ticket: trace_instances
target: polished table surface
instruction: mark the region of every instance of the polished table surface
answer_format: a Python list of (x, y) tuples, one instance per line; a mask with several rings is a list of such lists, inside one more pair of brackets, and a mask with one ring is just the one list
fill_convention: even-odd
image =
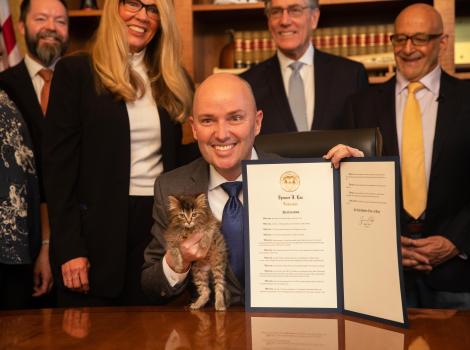
[(290, 349), (294, 350), (313, 349), (377, 349), (395, 350), (410, 349), (414, 350), (439, 349), (470, 350), (470, 311), (409, 309), (409, 329), (403, 329), (354, 317), (334, 314), (249, 313), (240, 308), (232, 308), (225, 312), (216, 312), (211, 309), (197, 312), (168, 307), (53, 309), (0, 312), (0, 349), (270, 349)]

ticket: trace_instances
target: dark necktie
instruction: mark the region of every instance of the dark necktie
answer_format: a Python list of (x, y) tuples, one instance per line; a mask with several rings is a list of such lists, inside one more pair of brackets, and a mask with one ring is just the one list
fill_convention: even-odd
[(40, 102), (41, 108), (44, 115), (46, 114), (46, 113), (49, 97), (50, 88), (53, 71), (50, 69), (41, 69), (38, 73), (44, 81), (44, 84), (42, 90), (41, 88)]
[(244, 285), (244, 245), (243, 222), (243, 206), (238, 197), (238, 195), (242, 187), (242, 182), (238, 181), (233, 182), (226, 182), (221, 185), (224, 190), (229, 196), (229, 198), (224, 207), (222, 219), (222, 224), (221, 229), (227, 246), (230, 265), (234, 273), (242, 285)]

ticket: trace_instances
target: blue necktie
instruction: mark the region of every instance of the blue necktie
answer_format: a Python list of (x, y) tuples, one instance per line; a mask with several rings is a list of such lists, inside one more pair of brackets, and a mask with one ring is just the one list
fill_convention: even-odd
[(221, 228), (228, 250), (229, 259), (232, 270), (242, 285), (244, 285), (244, 245), (243, 222), (243, 206), (238, 197), (238, 195), (242, 187), (242, 182), (238, 181), (233, 182), (226, 182), (221, 185), (224, 190), (229, 196), (229, 198), (224, 207)]

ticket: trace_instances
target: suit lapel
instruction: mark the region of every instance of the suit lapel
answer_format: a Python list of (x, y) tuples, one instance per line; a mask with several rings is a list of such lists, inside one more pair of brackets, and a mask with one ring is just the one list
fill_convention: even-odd
[(209, 183), (209, 166), (207, 162), (202, 158), (200, 158), (195, 165), (194, 169), (192, 170), (191, 179), (192, 182), (188, 184), (187, 188), (185, 190), (186, 193), (206, 193), (207, 195)]
[(331, 80), (329, 77), (329, 66), (328, 57), (315, 48), (314, 59), (314, 116), (312, 125), (311, 129), (320, 129), (323, 121), (322, 119), (326, 114), (325, 109), (328, 104), (328, 100), (331, 95), (330, 88), (331, 88), (330, 84)]
[(454, 124), (454, 120), (458, 113), (457, 109), (460, 104), (455, 102), (456, 96), (458, 96), (458, 91), (455, 90), (455, 86), (452, 83), (452, 78), (443, 71), (441, 77), (438, 108), (433, 147), (431, 174), (439, 158), (439, 155), (446, 137), (446, 133), (450, 130), (452, 130), (452, 124)]
[(266, 76), (268, 87), (269, 85), (270, 94), (273, 98), (272, 102), (274, 109), (281, 119), (285, 126), (285, 130), (289, 130), (296, 131), (297, 129), (290, 108), (287, 95), (285, 90), (279, 61), (276, 54), (269, 60), (269, 64), (267, 68), (267, 72)]
[(384, 155), (398, 155), (399, 151), (397, 137), (396, 123), (395, 90), (396, 79), (392, 78), (381, 86), (379, 87), (377, 92), (378, 96), (374, 110), (377, 115), (379, 126), (384, 136), (383, 139), (383, 151)]
[(23, 60), (16, 68), (12, 74), (13, 79), (13, 83), (18, 86), (18, 91), (20, 92), (17, 97), (17, 98), (21, 100), (21, 104), (24, 110), (24, 113), (33, 118), (33, 122), (40, 125), (43, 121), (43, 114), (28, 71), (25, 64)]

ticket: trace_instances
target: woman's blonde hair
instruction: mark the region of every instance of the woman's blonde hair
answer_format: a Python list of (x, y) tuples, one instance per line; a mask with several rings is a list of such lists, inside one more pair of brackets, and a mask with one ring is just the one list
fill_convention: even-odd
[[(154, 37), (147, 46), (144, 60), (147, 67), (153, 95), (157, 104), (167, 110), (174, 120), (181, 122), (188, 116), (191, 109), (193, 94), (193, 87), (181, 63), (181, 43), (178, 29), (175, 20), (173, 2), (168, 0), (154, 0), (159, 12), (159, 27)], [(104, 5), (101, 20), (92, 49), (92, 63), (97, 79), (97, 86), (99, 90), (106, 89), (113, 93), (116, 97), (125, 101), (134, 101), (143, 95), (145, 88), (142, 80), (129, 64), (129, 47), (127, 39), (127, 27), (118, 12), (120, 0), (107, 0)]]

